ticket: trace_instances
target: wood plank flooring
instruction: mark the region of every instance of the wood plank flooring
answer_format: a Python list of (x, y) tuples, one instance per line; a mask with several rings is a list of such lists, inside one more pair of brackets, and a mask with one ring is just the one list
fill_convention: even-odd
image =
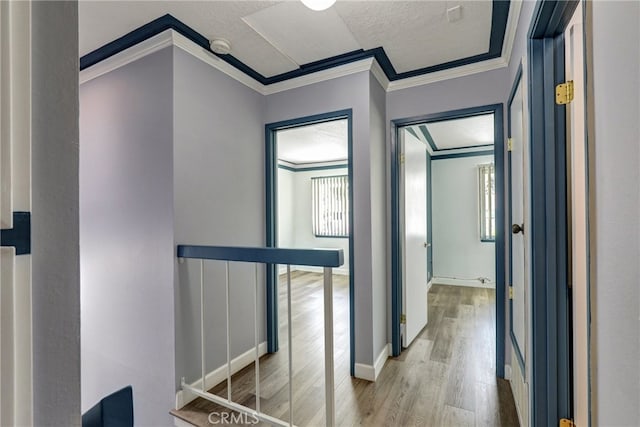
[[(348, 276), (334, 276), (336, 423), (341, 426), (518, 426), (516, 411), (508, 381), (495, 379), (495, 292), (488, 289), (434, 285), (429, 293), (429, 324), (398, 358), (389, 358), (375, 384), (349, 376), (349, 339)], [(300, 426), (324, 426), (323, 320), (322, 275), (314, 273), (294, 272), (292, 276), (292, 300), (294, 397), (293, 423)], [(260, 358), (261, 410), (283, 420), (289, 420), (286, 309), (286, 284), (279, 285), (280, 351)], [(209, 419), (221, 425), (218, 414), (230, 411), (203, 399), (198, 399), (173, 414), (183, 420), (198, 426), (211, 426)], [(232, 380), (232, 396), (234, 401), (255, 408), (255, 375), (253, 365), (235, 374)], [(226, 381), (210, 390), (226, 399)]]

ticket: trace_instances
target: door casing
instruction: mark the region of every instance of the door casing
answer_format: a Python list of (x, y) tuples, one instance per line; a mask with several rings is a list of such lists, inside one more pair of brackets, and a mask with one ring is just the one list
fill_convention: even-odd
[(488, 105), (449, 111), (402, 119), (391, 120), (390, 168), (391, 188), (391, 256), (392, 279), (391, 290), (391, 314), (392, 356), (398, 356), (401, 351), (400, 321), (402, 310), (402, 266), (400, 214), (400, 175), (399, 166), (400, 162), (399, 137), (398, 133), (401, 127), (450, 119), (456, 119), (490, 113), (494, 113), (494, 159), (496, 167), (496, 228), (495, 251), (496, 294), (496, 375), (504, 379), (505, 342), (505, 336), (497, 331), (505, 331), (505, 243), (504, 154), (503, 104)]

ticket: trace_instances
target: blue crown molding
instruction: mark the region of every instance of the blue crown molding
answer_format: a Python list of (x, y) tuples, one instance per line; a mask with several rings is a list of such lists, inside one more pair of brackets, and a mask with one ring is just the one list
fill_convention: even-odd
[(358, 50), (306, 64), (301, 65), (299, 69), (269, 77), (266, 77), (230, 54), (220, 55), (213, 53), (210, 48), (208, 39), (190, 27), (169, 14), (164, 15), (85, 55), (80, 58), (80, 70), (83, 70), (162, 32), (171, 29), (179, 33), (265, 86), (365, 59), (375, 58), (389, 81), (394, 81), (449, 69), (500, 57), (502, 52), (510, 6), (510, 0), (493, 0), (491, 33), (489, 50), (485, 53), (436, 65), (400, 73), (396, 72), (389, 58), (382, 47), (365, 50)]
[(423, 124), (419, 126), (419, 128), (423, 135), (426, 141), (427, 141), (434, 153), (438, 151), (440, 151), (439, 150), (435, 142), (427, 128), (425, 124)]

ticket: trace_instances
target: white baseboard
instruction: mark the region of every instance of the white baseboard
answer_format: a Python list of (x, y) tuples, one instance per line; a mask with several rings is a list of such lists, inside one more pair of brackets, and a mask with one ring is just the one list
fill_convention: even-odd
[[(323, 267), (307, 266), (295, 266), (291, 265), (291, 271), (303, 271), (308, 272), (323, 273)], [(333, 274), (340, 275), (349, 275), (349, 268), (333, 268)], [(278, 274), (286, 274), (286, 266), (281, 265), (278, 270)]]
[(490, 282), (488, 281), (483, 284), (482, 282), (476, 279), (458, 279), (435, 277), (435, 275), (432, 279), (432, 284), (448, 285), (470, 287), (484, 288), (488, 288), (492, 289), (495, 288), (495, 282)]
[(375, 382), (378, 376), (383, 368), (386, 361), (390, 353), (390, 344), (386, 344), (383, 348), (381, 352), (378, 356), (373, 366), (366, 364), (356, 363), (354, 367), (354, 375), (356, 378), (363, 379), (369, 381)]
[[(232, 375), (251, 364), (255, 362), (255, 349), (253, 348), (235, 358), (231, 362), (231, 371)], [(205, 390), (209, 389), (223, 381), (227, 378), (227, 366), (224, 365), (206, 374), (205, 381)], [(199, 397), (185, 390), (179, 390), (176, 394), (176, 409), (179, 409)], [(267, 345), (266, 341), (259, 344), (259, 355), (261, 356), (267, 353)], [(200, 378), (198, 380), (190, 384), (192, 387), (200, 389), (202, 388), (202, 382)]]
[(427, 286), (427, 292), (429, 292), (433, 284), (433, 277), (432, 279), (428, 281)]

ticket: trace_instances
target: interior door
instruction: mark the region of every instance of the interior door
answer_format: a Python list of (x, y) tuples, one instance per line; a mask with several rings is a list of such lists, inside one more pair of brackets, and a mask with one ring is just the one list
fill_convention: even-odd
[(405, 131), (400, 133), (405, 137), (400, 142), (404, 160), (401, 166), (401, 198), (403, 230), (403, 242), (402, 249), (403, 269), (402, 278), (403, 312), (405, 319), (402, 346), (407, 348), (420, 332), (427, 325), (427, 249), (428, 245), (427, 238), (427, 154), (425, 144)]
[(588, 217), (587, 171), (587, 151), (584, 128), (585, 123), (583, 51), (583, 33), (582, 4), (579, 4), (565, 32), (565, 73), (566, 79), (574, 82), (574, 100), (566, 106), (567, 124), (568, 197), (570, 241), (570, 260), (572, 317), (573, 375), (573, 417), (576, 425), (589, 425), (588, 340)]
[(528, 194), (525, 187), (525, 150), (523, 80), (521, 77), (515, 87), (509, 109), (509, 121), (510, 149), (508, 159), (509, 165), (510, 215), (511, 232), (510, 243), (510, 319), (512, 344), (522, 371), (521, 375), (525, 376), (528, 332), (527, 317), (527, 281), (525, 251), (527, 246), (528, 232), (525, 220), (525, 194)]
[(32, 389), (31, 298), (31, 272), (30, 239), (25, 238), (29, 233), (31, 203), (30, 136), (31, 125), (30, 38), (31, 31), (30, 22), (31, 11), (29, 2), (0, 2), (0, 221), (1, 237), (0, 260), (0, 425), (32, 425)]

